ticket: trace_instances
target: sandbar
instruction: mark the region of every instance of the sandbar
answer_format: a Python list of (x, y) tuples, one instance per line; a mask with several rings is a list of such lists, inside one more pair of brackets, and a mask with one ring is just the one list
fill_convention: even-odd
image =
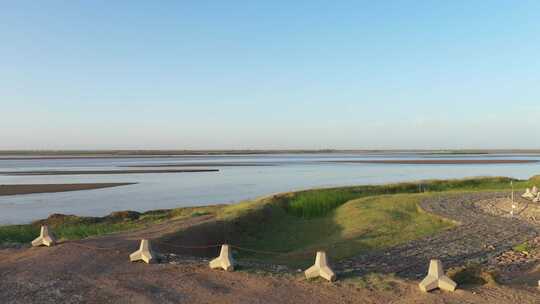
[(0, 185), (0, 196), (15, 195), (23, 194), (42, 193), (48, 193), (61, 192), (72, 191), (87, 190), (105, 188), (113, 187), (136, 184), (137, 183), (79, 183), (75, 184), (24, 184), (4, 185)]
[(216, 169), (180, 169), (178, 170), (169, 169), (165, 170), (67, 170), (63, 171), (57, 170), (35, 171), (10, 171), (0, 172), (0, 175), (14, 175), (19, 176), (42, 175), (77, 175), (100, 174), (136, 174), (159, 173), (183, 173), (206, 172), (216, 172), (220, 170)]
[(279, 164), (275, 163), (271, 163), (255, 162), (251, 163), (247, 162), (228, 162), (224, 163), (224, 162), (220, 163), (212, 162), (196, 162), (192, 163), (170, 163), (152, 164), (144, 163), (146, 164), (123, 165), (117, 167), (124, 167), (133, 168), (140, 167), (138, 168), (157, 167), (236, 167), (236, 166), (240, 167), (263, 166), (275, 166)]

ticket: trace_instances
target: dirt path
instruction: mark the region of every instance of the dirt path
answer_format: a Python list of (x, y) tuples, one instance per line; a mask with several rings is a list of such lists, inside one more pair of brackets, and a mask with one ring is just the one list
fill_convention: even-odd
[(507, 193), (472, 193), (470, 194), (448, 195), (427, 199), (422, 202), (420, 207), (429, 212), (453, 220), (460, 223), (457, 227), (429, 237), (412, 241), (386, 250), (363, 255), (343, 261), (338, 264), (339, 269), (356, 275), (360, 275), (372, 272), (395, 273), (402, 277), (413, 278), (421, 278), (427, 270), (429, 259), (436, 258), (441, 259), (446, 267), (463, 265), (470, 261), (482, 261), (506, 251), (514, 245), (532, 238), (540, 234), (540, 227), (526, 222), (518, 218), (501, 217), (487, 214), (475, 205), (476, 202), (488, 202), (492, 199), (506, 197)]
[[(342, 280), (335, 283), (305, 281), (301, 273), (277, 275), (257, 274), (248, 271), (227, 272), (210, 270), (204, 261), (178, 264), (156, 264), (150, 265), (128, 262), (128, 255), (137, 248), (140, 237), (156, 238), (186, 227), (214, 220), (210, 216), (202, 216), (180, 221), (175, 221), (153, 226), (147, 229), (66, 243), (49, 248), (0, 249), (0, 303), (224, 303), (465, 303), (537, 303), (540, 295), (535, 288), (487, 287), (459, 290), (454, 293), (437, 292), (426, 294), (419, 291), (414, 280), (397, 280), (388, 291), (361, 287), (353, 280)], [(471, 250), (485, 243), (494, 243), (496, 252), (509, 245), (495, 243), (519, 233), (519, 238), (529, 235), (532, 228), (518, 221), (508, 220), (487, 216), (472, 209), (468, 201), (482, 198), (473, 196), (444, 198), (423, 202), (424, 208), (452, 218), (459, 217), (464, 224), (455, 229), (422, 241), (413, 242), (388, 251), (400, 255), (390, 258), (382, 253), (371, 255), (374, 260), (369, 261), (362, 257), (350, 260), (358, 267), (356, 271), (365, 273), (369, 269), (380, 269), (369, 263), (388, 263), (388, 270), (414, 262), (421, 262), (416, 270), (421, 270), (428, 258), (444, 252), (449, 252), (444, 262), (451, 263), (464, 256), (483, 255), (485, 251)]]

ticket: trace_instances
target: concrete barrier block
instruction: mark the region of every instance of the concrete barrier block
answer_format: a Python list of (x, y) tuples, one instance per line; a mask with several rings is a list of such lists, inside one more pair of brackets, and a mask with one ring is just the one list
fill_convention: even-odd
[(233, 260), (231, 249), (229, 245), (222, 245), (221, 248), (219, 257), (216, 258), (209, 263), (210, 268), (213, 269), (218, 269), (220, 268), (227, 271), (234, 271), (234, 258)]
[(436, 259), (431, 259), (428, 274), (419, 284), (419, 287), (421, 291), (427, 292), (437, 288), (448, 291), (453, 291), (457, 288), (457, 283), (456, 283), (444, 274), (443, 266), (441, 261)]
[(322, 251), (318, 251), (316, 255), (315, 264), (311, 267), (306, 270), (305, 273), (306, 278), (309, 279), (319, 277), (319, 276), (329, 281), (333, 281), (336, 280), (336, 276), (334, 272), (330, 267), (328, 263), (326, 252)]
[(139, 249), (131, 254), (130, 255), (130, 261), (133, 262), (139, 261), (141, 260), (148, 264), (154, 263), (155, 261), (155, 255), (153, 252), (149, 241), (145, 239), (141, 240), (141, 241)]
[(31, 242), (33, 247), (44, 246), (49, 246), (47, 247), (53, 246), (56, 242), (55, 238), (53, 234), (49, 232), (48, 226), (44, 225), (42, 226), (41, 227), (40, 236), (35, 239)]
[(529, 199), (533, 199), (537, 196), (536, 195), (532, 193), (531, 189), (527, 188), (525, 192), (522, 196), (524, 198)]

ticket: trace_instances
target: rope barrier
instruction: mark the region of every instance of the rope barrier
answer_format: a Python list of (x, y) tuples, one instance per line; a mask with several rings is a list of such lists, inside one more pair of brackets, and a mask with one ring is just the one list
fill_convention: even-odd
[(173, 244), (171, 243), (154, 240), (151, 241), (154, 243), (169, 246), (184, 249), (206, 249), (220, 247), (222, 246), (222, 244), (218, 244), (199, 246), (188, 246)]
[[(217, 248), (222, 246), (224, 244), (216, 244), (200, 246), (189, 246), (181, 245), (165, 242), (155, 240), (151, 240), (152, 243), (184, 249), (204, 249)], [(68, 244), (83, 248), (89, 249), (102, 250), (106, 251), (108, 250), (113, 251), (117, 251), (123, 249), (128, 249), (128, 246), (116, 247), (102, 247), (87, 245), (79, 243), (73, 242), (64, 242), (60, 244)], [(256, 253), (270, 255), (282, 255), (287, 253), (285, 252), (281, 252), (267, 251), (251, 249), (234, 245), (229, 245), (233, 248), (237, 249), (241, 251)]]
[[(99, 250), (108, 251), (118, 251), (122, 249), (129, 249), (130, 246), (102, 247), (89, 245), (78, 243), (75, 241), (65, 241), (58, 244), (59, 245), (67, 244), (82, 248)], [(151, 240), (152, 243), (178, 248), (185, 249), (204, 249), (217, 248), (222, 246), (224, 244), (215, 244), (199, 246), (191, 246), (181, 245), (155, 240)], [(252, 249), (239, 246), (235, 245), (229, 245), (233, 248), (237, 249), (241, 251), (263, 254), (270, 255), (279, 255), (288, 254), (285, 252), (281, 252), (258, 250)]]
[(101, 250), (106, 251), (118, 251), (122, 249), (126, 249), (130, 248), (128, 246), (116, 247), (102, 247), (87, 245), (79, 243), (72, 241), (68, 242), (63, 242), (59, 244), (64, 244), (73, 245), (77, 247), (89, 249)]
[(235, 248), (239, 250), (256, 253), (271, 255), (280, 255), (287, 254), (284, 252), (278, 252), (268, 251), (256, 250), (242, 247), (234, 245), (229, 245), (233, 248)]

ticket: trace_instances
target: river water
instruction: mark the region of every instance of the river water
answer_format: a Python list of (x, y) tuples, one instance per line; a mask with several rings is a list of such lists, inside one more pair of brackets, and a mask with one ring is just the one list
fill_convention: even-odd
[[(334, 163), (330, 161), (388, 159), (524, 159), (540, 160), (540, 155), (477, 155), (459, 156), (401, 153), (386, 154), (304, 154), (213, 156), (190, 156), (159, 158), (111, 158), (89, 159), (34, 159), (0, 160), (0, 184), (33, 184), (134, 182), (138, 184), (102, 189), (53, 193), (0, 196), (0, 224), (26, 223), (56, 213), (96, 216), (103, 216), (113, 211), (126, 210), (145, 211), (155, 209), (237, 202), (273, 193), (320, 187), (372, 184), (429, 179), (439, 179), (481, 176), (506, 176), (525, 179), (540, 173), (540, 163), (512, 164), (378, 164), (356, 163)], [(147, 166), (172, 163), (185, 165), (201, 163), (211, 163), (203, 168), (217, 168), (220, 172), (126, 174), (19, 176), (2, 175), (1, 171), (50, 170), (106, 170), (129, 169), (122, 166)], [(232, 166), (236, 163), (249, 163), (251, 166)]]

